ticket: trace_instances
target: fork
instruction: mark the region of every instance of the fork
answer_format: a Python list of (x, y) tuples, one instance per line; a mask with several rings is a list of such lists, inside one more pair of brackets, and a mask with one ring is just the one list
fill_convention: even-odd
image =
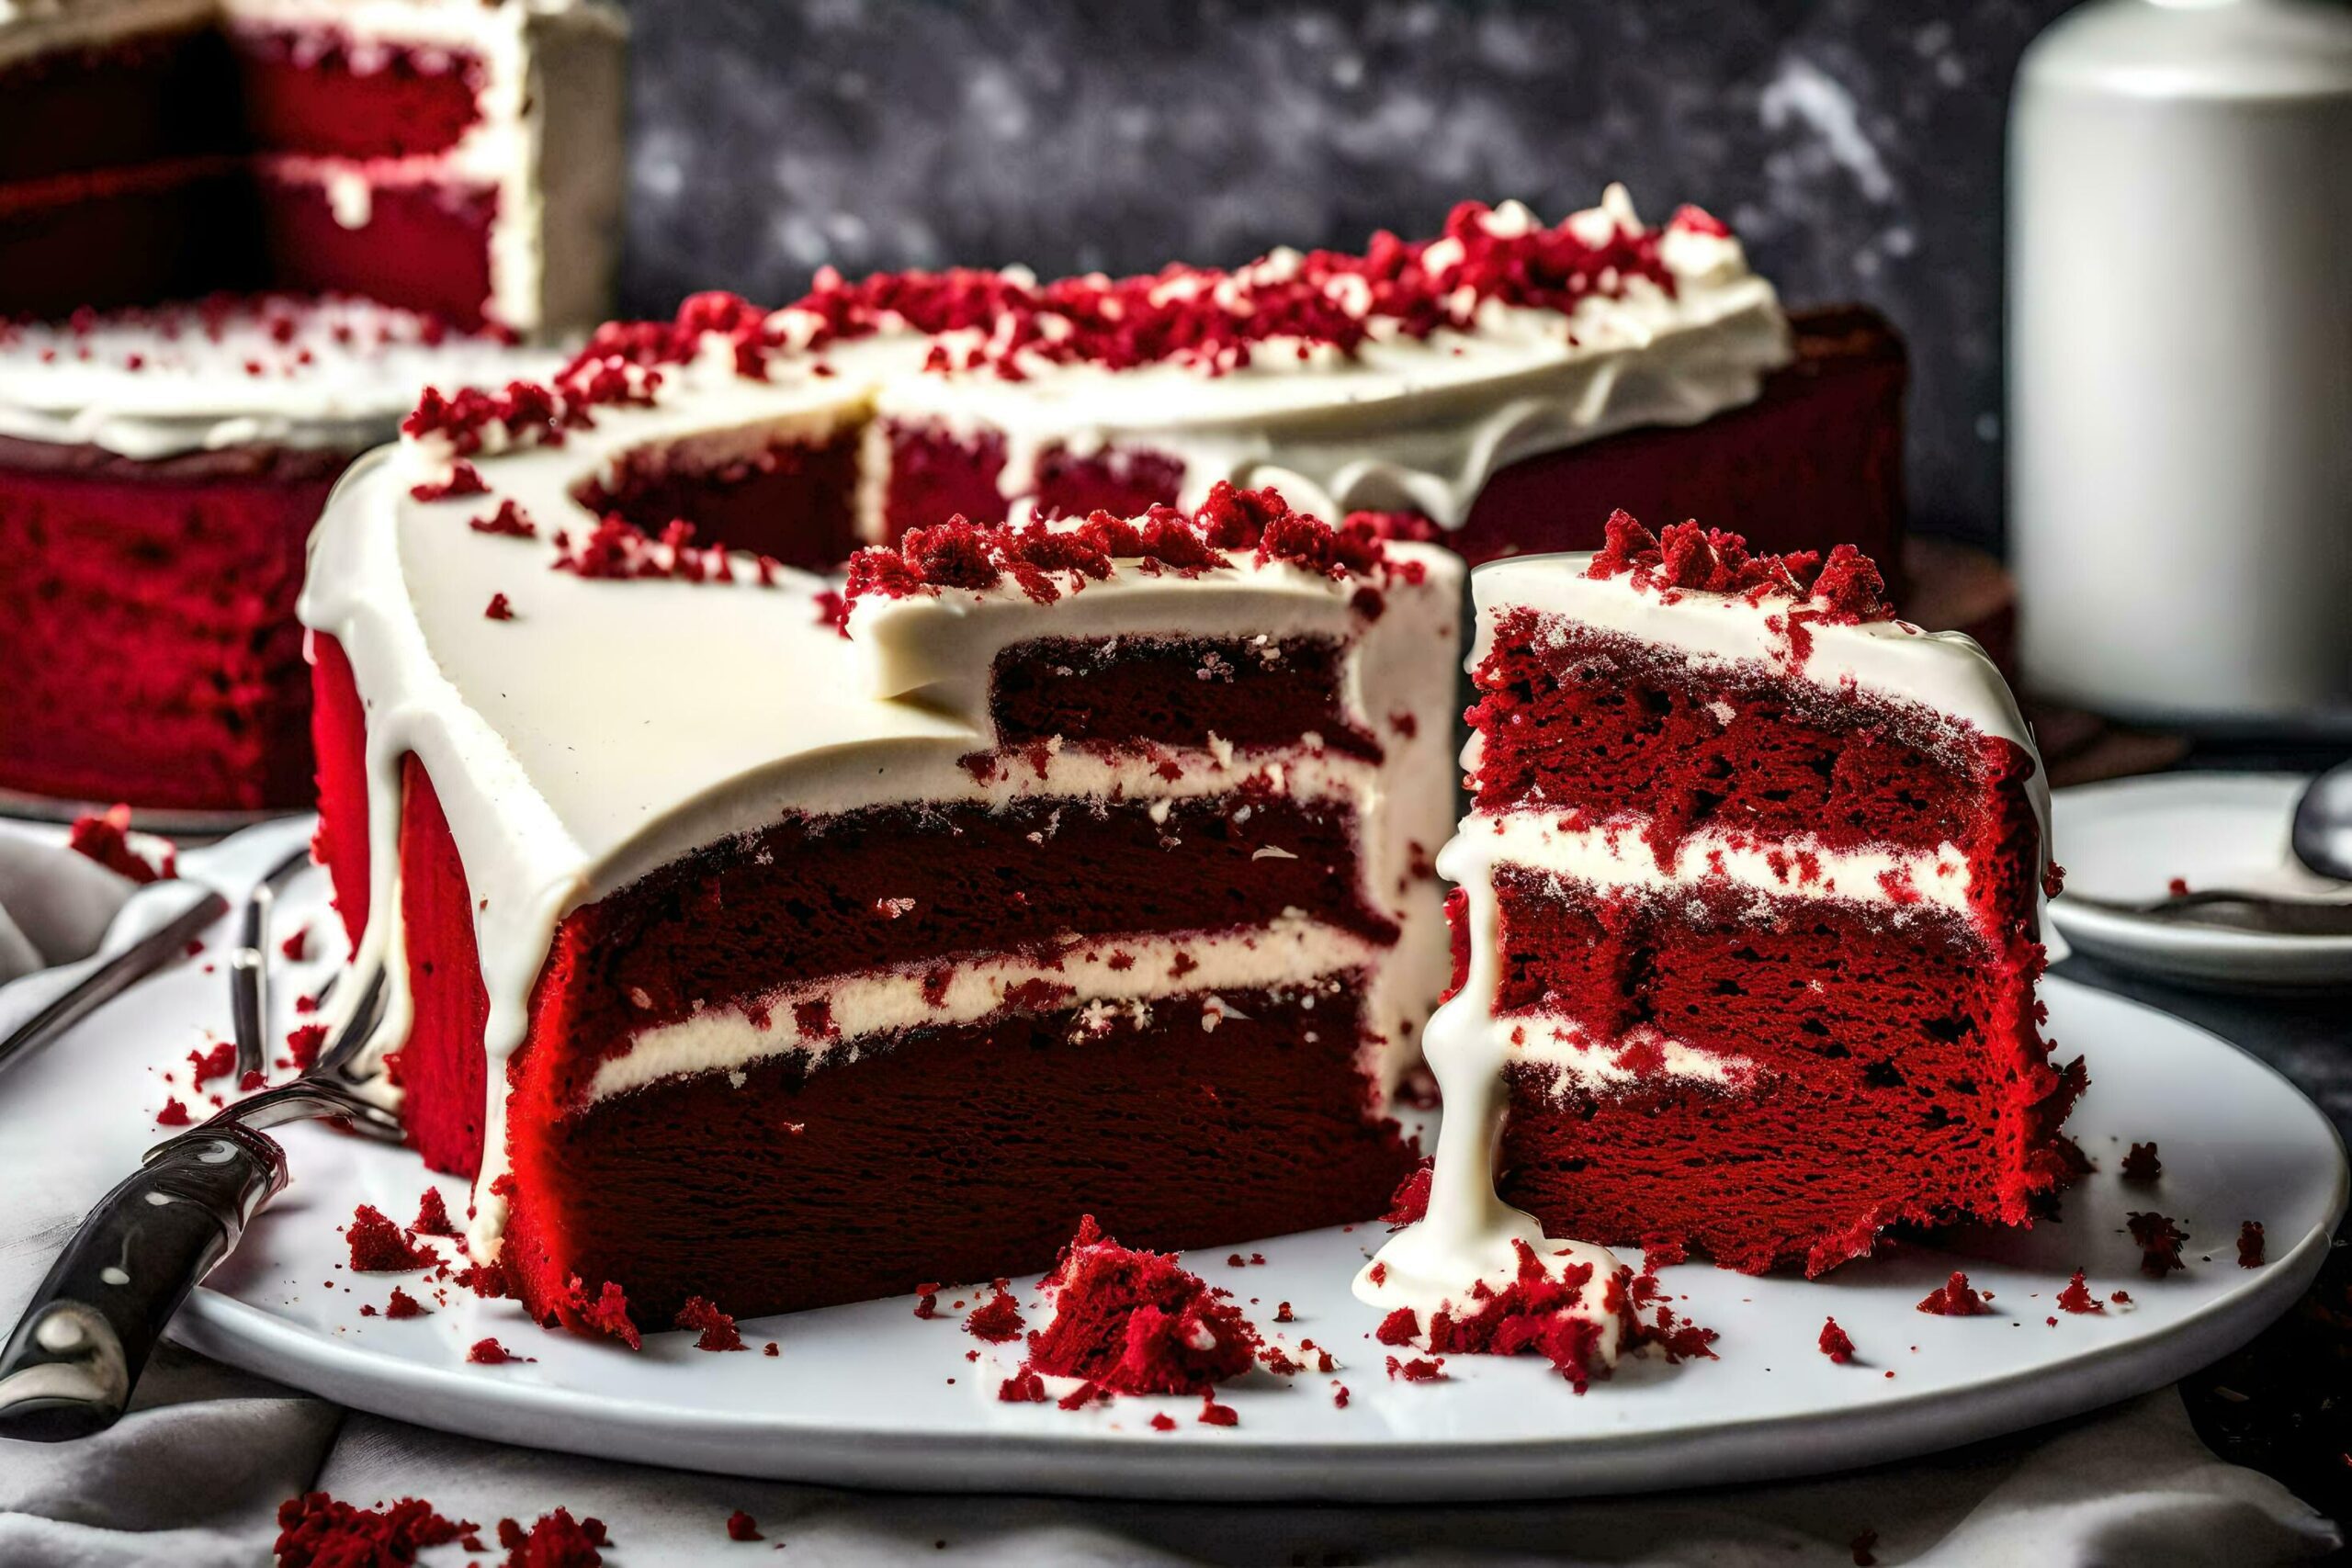
[(237, 1245), (253, 1217), (288, 1185), (286, 1154), (265, 1130), (300, 1120), (327, 1119), (371, 1138), (398, 1143), (402, 1135), (398, 1117), (364, 1096), (362, 1076), (352, 1070), (375, 1036), (386, 1011), (385, 972), (370, 972), (354, 1010), (310, 1066), (295, 1078), (236, 1100), (204, 1122), (150, 1149), (138, 1171), (113, 1189), (89, 1213), (29, 1302), (0, 1357), (0, 1436), (58, 1442), (104, 1430), (120, 1417), (158, 1339), (193, 1287)]

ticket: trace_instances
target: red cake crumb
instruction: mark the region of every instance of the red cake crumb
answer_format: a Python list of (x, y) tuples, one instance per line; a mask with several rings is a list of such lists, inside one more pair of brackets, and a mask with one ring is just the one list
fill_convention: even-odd
[(597, 1332), (620, 1340), (632, 1351), (642, 1349), (642, 1336), (629, 1315), (627, 1297), (621, 1286), (610, 1280), (605, 1281), (593, 1301), (586, 1294), (583, 1281), (576, 1276), (571, 1280), (565, 1301), (558, 1305), (559, 1315), (574, 1327)]
[(600, 1549), (611, 1545), (605, 1527), (594, 1517), (575, 1520), (567, 1509), (560, 1507), (540, 1517), (526, 1531), (514, 1519), (501, 1519), (496, 1527), (499, 1544), (507, 1550), (506, 1568), (599, 1568), (604, 1560)]
[(918, 1299), (912, 1314), (916, 1318), (927, 1320), (936, 1317), (938, 1311), (938, 1297), (942, 1288), (940, 1284), (933, 1282), (917, 1286)]
[(2167, 882), (2167, 891), (2169, 896), (2177, 897), (2186, 896), (2190, 890), (2190, 886), (2185, 878), (2178, 876), (2173, 876)]
[(2264, 1228), (2261, 1223), (2249, 1220), (2243, 1223), (2237, 1240), (2237, 1259), (2240, 1267), (2249, 1269), (2262, 1267), (2266, 1261), (2265, 1252), (2266, 1245)]
[(307, 1070), (315, 1063), (321, 1047), (327, 1038), (328, 1031), (325, 1025), (318, 1023), (307, 1023), (295, 1027), (287, 1037), (286, 1043), (290, 1058), (298, 1070)]
[(509, 597), (503, 592), (494, 592), (484, 612), (485, 618), (496, 621), (511, 621), (515, 617)]
[(1238, 1425), (1238, 1415), (1232, 1407), (1217, 1403), (1210, 1396), (1204, 1396), (1203, 1408), (1196, 1419), (1200, 1424), (1216, 1427), (1235, 1427)]
[(738, 1509), (730, 1514), (726, 1524), (727, 1534), (732, 1541), (754, 1541), (765, 1539), (759, 1530), (755, 1517), (747, 1511)]
[(2179, 1251), (2189, 1235), (2170, 1218), (2156, 1213), (2128, 1213), (2127, 1224), (2133, 1242), (2143, 1249), (2141, 1271), (2149, 1278), (2161, 1280), (2169, 1272), (2186, 1269)]
[(1015, 1298), (1007, 1291), (1000, 1289), (985, 1303), (971, 1313), (965, 1322), (966, 1330), (977, 1337), (991, 1343), (1005, 1343), (1018, 1337), (1025, 1325)]
[(996, 1397), (1002, 1403), (1046, 1403), (1049, 1397), (1041, 1377), (1035, 1371), (1024, 1370), (1001, 1382)]
[(456, 1283), (470, 1291), (476, 1297), (483, 1299), (500, 1299), (511, 1295), (510, 1286), (498, 1264), (493, 1262), (486, 1264), (469, 1264), (458, 1271), (454, 1278)]
[(417, 1218), (410, 1228), (413, 1235), (456, 1238), (459, 1235), (449, 1216), (443, 1195), (437, 1188), (428, 1186), (421, 1196)]
[(102, 814), (81, 816), (73, 822), (69, 833), (68, 848), (135, 883), (142, 885), (175, 877), (175, 852), (166, 847), (160, 863), (151, 862), (131, 846), (129, 838), (131, 818), (130, 806), (119, 803)]
[[(477, 468), (469, 461), (460, 458), (454, 461), (448, 478), (445, 480), (421, 482), (412, 487), (410, 494), (416, 500), (429, 502), (488, 493), (489, 487)], [(428, 400), (438, 395), (429, 388), (424, 395)], [(418, 415), (411, 414), (409, 423), (414, 423)]]
[(741, 1337), (734, 1319), (704, 1297), (689, 1297), (674, 1316), (673, 1327), (699, 1334), (695, 1348), (709, 1352), (744, 1351), (749, 1348)]
[(2109, 1300), (2111, 1303), (2127, 1305), (2132, 1304), (2132, 1299), (2127, 1291), (2120, 1289), (2109, 1293)]
[(286, 1500), (277, 1510), (278, 1532), (272, 1548), (277, 1568), (390, 1568), (414, 1563), (421, 1551), (457, 1541), (478, 1529), (472, 1522), (445, 1518), (425, 1501), (409, 1496), (379, 1509), (363, 1509), (339, 1501), (323, 1492), (313, 1492)]
[(163, 1127), (179, 1127), (190, 1125), (192, 1118), (187, 1107), (176, 1097), (168, 1100), (155, 1116), (155, 1125)]
[(1054, 1317), (1045, 1331), (1032, 1336), (1028, 1369), (1041, 1373), (1082, 1379), (1117, 1394), (1208, 1393), (1218, 1383), (1247, 1371), (1257, 1357), (1261, 1337), (1237, 1308), (1214, 1297), (1204, 1281), (1166, 1255), (1127, 1249), (1104, 1235), (1091, 1215), (1085, 1217), (1045, 1287), (1054, 1303)]
[(1176, 1430), (1179, 1424), (1174, 1418), (1164, 1413), (1156, 1413), (1151, 1416), (1149, 1424), (1152, 1429), (1162, 1432)]
[(2162, 1169), (2157, 1143), (2132, 1143), (2121, 1164), (2120, 1173), (2124, 1181), (2143, 1185), (2155, 1183), (2160, 1178)]
[(1404, 1359), (1392, 1356), (1385, 1359), (1386, 1373), (1391, 1380), (1419, 1382), (1447, 1381), (1443, 1370), (1443, 1360), (1437, 1359)]
[(207, 1051), (191, 1051), (188, 1057), (191, 1070), (191, 1087), (198, 1089), (209, 1079), (227, 1076), (234, 1070), (235, 1046), (232, 1042), (220, 1042)]
[(503, 501), (492, 515), (472, 519), (469, 525), (472, 531), (490, 535), (523, 538), (536, 538), (537, 532), (537, 525), (526, 515), (514, 500), (509, 498)]
[(404, 1272), (432, 1268), (439, 1261), (431, 1250), (416, 1247), (396, 1224), (373, 1206), (359, 1204), (345, 1232), (348, 1243), (351, 1269), (363, 1272)]
[(467, 1353), (468, 1362), (478, 1364), (493, 1365), (522, 1361), (528, 1359), (518, 1357), (507, 1349), (494, 1337), (485, 1337), (474, 1343)]
[(1955, 1271), (1951, 1274), (1945, 1284), (1917, 1303), (1917, 1311), (1933, 1315), (1956, 1316), (1984, 1315), (1991, 1312), (1987, 1297), (1970, 1288), (1966, 1274)]
[(290, 961), (300, 962), (306, 957), (310, 925), (306, 920), (280, 942), (279, 949), (282, 954)]
[(1411, 1308), (1400, 1306), (1385, 1316), (1375, 1330), (1375, 1338), (1381, 1343), (1392, 1346), (1403, 1346), (1410, 1343), (1420, 1335), (1420, 1325), (1418, 1316)]
[(1344, 1385), (1336, 1385), (1332, 1402), (1337, 1408), (1347, 1408), (1351, 1397), (1350, 1390)]
[(1419, 1222), (1426, 1217), (1433, 1175), (1433, 1162), (1426, 1158), (1409, 1174), (1395, 1191), (1388, 1210), (1381, 1218), (1393, 1231)]
[(2056, 1298), (2056, 1304), (2064, 1312), (2077, 1314), (2104, 1313), (2104, 1305), (2087, 1287), (2085, 1271), (2078, 1269), (2074, 1274), (2068, 1285)]
[(1834, 1363), (1845, 1365), (1855, 1359), (1856, 1348), (1849, 1337), (1832, 1317), (1826, 1320), (1817, 1340), (1818, 1349)]
[(1291, 1302), (1283, 1301), (1278, 1303), (1273, 1320), (1278, 1323), (1289, 1323), (1295, 1321)]
[(1873, 1552), (1879, 1538), (1875, 1529), (1864, 1529), (1856, 1536), (1849, 1544), (1851, 1559), (1856, 1568), (1873, 1568), (1877, 1562)]
[(1884, 580), (1873, 562), (1847, 544), (1835, 547), (1825, 565), (1814, 552), (1751, 556), (1741, 536), (1688, 522), (1672, 525), (1656, 536), (1621, 509), (1604, 522), (1604, 546), (1592, 558), (1586, 574), (1596, 581), (1626, 574), (1637, 589), (1668, 594), (1688, 591), (1805, 602), (1807, 607), (1791, 613), (1792, 642), (1799, 644), (1800, 619), (1827, 624), (1858, 624), (1893, 618), (1884, 598)]
[(780, 1347), (778, 1343), (774, 1341), (768, 1341), (763, 1347), (763, 1355), (769, 1358), (776, 1358), (780, 1356)]
[(429, 1310), (402, 1289), (395, 1286), (382, 1313), (386, 1318), (395, 1320), (409, 1319), (430, 1314)]

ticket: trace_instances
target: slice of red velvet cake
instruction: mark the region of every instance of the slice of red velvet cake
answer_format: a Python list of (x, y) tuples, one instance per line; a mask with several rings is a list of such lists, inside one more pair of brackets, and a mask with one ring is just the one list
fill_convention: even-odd
[(1514, 1244), (1554, 1236), (1699, 1251), (1747, 1271), (1799, 1264), (1815, 1275), (1866, 1252), (1887, 1225), (1973, 1220), (2020, 1225), (2066, 1176), (2060, 1127), (2082, 1083), (2079, 1066), (2054, 1069), (2037, 1030), (2038, 901), (2046, 862), (2047, 793), (2031, 739), (2001, 678), (1973, 642), (1893, 620), (1870, 560), (1843, 547), (1826, 560), (1749, 556), (1737, 537), (1685, 523), (1657, 539), (1621, 513), (1601, 553), (1497, 562), (1476, 572), (1475, 737), (1465, 757), (1473, 810), (1438, 860), (1454, 892), (1455, 993), (1428, 1027), (1426, 1053), (1444, 1091), (1447, 1119), (1424, 1220), (1390, 1243), (1366, 1299), (1424, 1305), (1509, 1269)]
[(616, 423), (451, 465), (437, 443), (416, 438), (356, 470), (322, 521), (303, 604), (318, 672), (322, 851), (362, 965), (390, 964), (401, 991), (386, 1079), (426, 1161), (477, 1178), (470, 1243), (537, 1316), (562, 1321), (616, 1285), (641, 1323), (663, 1323), (691, 1295), (748, 1315), (1046, 1268), (1084, 1213), (1137, 1246), (1177, 1249), (1372, 1216), (1413, 1160), (1387, 1104), (1444, 976), (1442, 915), (1427, 851), (1445, 830), (1461, 567), (1446, 551), (1294, 513), (1273, 493), (1218, 490), (1198, 513), (923, 529), (853, 558), (844, 593), (800, 571), (597, 520), (577, 496), (633, 426)]

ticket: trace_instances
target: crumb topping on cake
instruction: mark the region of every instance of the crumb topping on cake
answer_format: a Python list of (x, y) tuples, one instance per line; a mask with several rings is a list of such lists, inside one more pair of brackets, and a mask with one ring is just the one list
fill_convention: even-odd
[[(1258, 567), (1279, 561), (1335, 581), (1363, 579), (1420, 581), (1423, 564), (1391, 556), (1376, 520), (1368, 515), (1352, 516), (1337, 525), (1293, 509), (1274, 489), (1244, 490), (1218, 480), (1204, 504), (1190, 514), (1162, 504), (1130, 521), (1099, 511), (1081, 521), (976, 524), (959, 516), (934, 527), (912, 529), (898, 547), (866, 547), (851, 558), (842, 615), (847, 618), (860, 601), (900, 599), (954, 589), (985, 592), (1009, 581), (1035, 604), (1050, 604), (1090, 581), (1108, 581), (1125, 561), (1145, 575), (1197, 576), (1247, 559)], [(1374, 615), (1376, 600), (1356, 607)]]
[(1769, 599), (1798, 601), (1807, 619), (1822, 624), (1854, 625), (1894, 619), (1884, 599), (1885, 582), (1875, 563), (1849, 545), (1837, 545), (1825, 563), (1815, 551), (1751, 555), (1742, 536), (1689, 521), (1668, 525), (1657, 536), (1621, 509), (1604, 523), (1604, 547), (1593, 557), (1585, 575), (1598, 581), (1624, 575), (1637, 591), (1657, 592), (1668, 603), (1683, 592), (1736, 595), (1759, 604)]
[(1234, 270), (1180, 265), (1122, 279), (1093, 274), (1040, 284), (1023, 269), (881, 273), (854, 282), (825, 267), (804, 297), (774, 311), (723, 291), (690, 296), (673, 320), (607, 322), (544, 388), (426, 395), (404, 433), (445, 437), (460, 457), (491, 445), (561, 442), (565, 430), (591, 426), (594, 408), (652, 403), (672, 371), (697, 361), (718, 361), (746, 381), (769, 381), (786, 362), (824, 377), (828, 348), (883, 334), (931, 338), (922, 370), (944, 377), (982, 374), (1014, 383), (1057, 367), (1086, 365), (1114, 372), (1167, 363), (1214, 378), (1247, 368), (1272, 355), (1294, 362), (1357, 355), (1368, 342), (1476, 332), (1493, 309), (1555, 312), (1569, 321), (1586, 299), (1623, 298), (1640, 288), (1673, 299), (1683, 274), (1668, 257), (1673, 246), (1731, 244), (1727, 228), (1689, 206), (1660, 227), (1643, 225), (1619, 192), (1608, 203), (1547, 227), (1519, 203), (1458, 205), (1437, 237), (1411, 242), (1383, 231), (1362, 253), (1277, 251)]

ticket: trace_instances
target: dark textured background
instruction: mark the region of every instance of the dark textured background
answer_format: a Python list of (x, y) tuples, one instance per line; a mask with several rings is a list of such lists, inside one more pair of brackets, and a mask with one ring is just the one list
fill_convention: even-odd
[(2065, 1), (1612, 0), (1227, 5), (1206, 0), (635, 0), (632, 208), (623, 304), (633, 312), (665, 312), (684, 291), (721, 286), (775, 300), (800, 290), (813, 269), (1023, 262), (1044, 272), (1241, 261), (1276, 243), (1357, 245), (1376, 227), (1426, 233), (1458, 198), (1521, 197), (1548, 218), (1590, 203), (1608, 179), (1623, 179), (1652, 219), (1690, 199), (1731, 220), (1792, 302), (1866, 299), (1895, 317), (1916, 354), (1910, 479), (1918, 527), (1990, 542), (2000, 529), (1999, 225), (2002, 114), (2018, 52)]

